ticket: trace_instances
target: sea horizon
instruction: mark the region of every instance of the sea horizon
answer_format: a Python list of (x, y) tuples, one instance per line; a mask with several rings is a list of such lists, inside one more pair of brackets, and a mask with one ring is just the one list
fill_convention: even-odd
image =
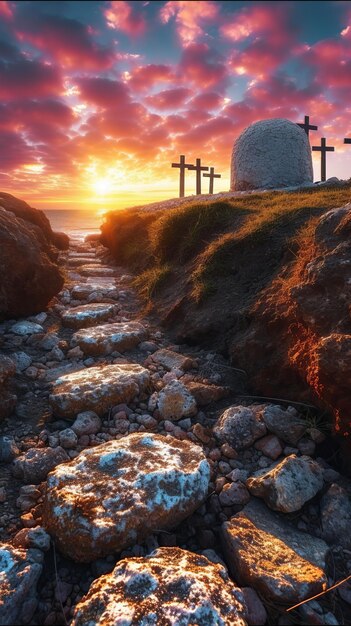
[(52, 228), (54, 231), (63, 232), (65, 233), (74, 239), (83, 239), (88, 234), (100, 233), (100, 227), (103, 221), (103, 214), (97, 211), (90, 209), (42, 209), (43, 212), (49, 220)]

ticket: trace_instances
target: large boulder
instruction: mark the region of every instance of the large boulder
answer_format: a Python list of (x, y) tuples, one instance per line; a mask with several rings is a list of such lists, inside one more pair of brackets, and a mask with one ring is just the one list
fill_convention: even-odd
[(53, 231), (49, 220), (43, 212), (43, 211), (33, 208), (24, 201), (19, 199), (12, 195), (4, 192), (0, 192), (0, 207), (14, 214), (16, 217), (32, 224), (40, 229), (45, 237), (46, 241), (58, 248), (64, 250), (68, 249), (69, 245), (69, 237), (63, 233), (57, 233)]
[(115, 365), (100, 366), (82, 369), (55, 378), (52, 391), (49, 399), (54, 412), (57, 416), (72, 419), (79, 413), (86, 411), (94, 411), (100, 416), (115, 405), (122, 403), (128, 403), (148, 386), (150, 382), (150, 374), (148, 370), (137, 364), (113, 364)]
[(192, 513), (204, 500), (208, 491), (210, 469), (201, 448), (188, 441), (180, 441), (154, 434), (134, 434), (84, 451), (71, 462), (57, 467), (48, 476), (43, 515), (43, 525), (54, 538), (63, 553), (76, 561), (87, 562), (123, 549), (142, 540), (154, 531), (175, 526)]
[(0, 623), (4, 626), (10, 626), (14, 624), (26, 624), (30, 622), (37, 605), (37, 583), (42, 570), (43, 554), (40, 550), (32, 549), (27, 550), (16, 548), (8, 544), (0, 544)]
[(307, 135), (298, 125), (286, 119), (275, 118), (258, 121), (247, 127), (235, 141), (232, 154), (231, 169), (231, 190), (248, 190), (264, 188), (269, 189), (303, 185), (313, 182), (313, 175), (311, 150)]
[(177, 548), (161, 548), (144, 558), (133, 558), (120, 561), (111, 574), (103, 576), (93, 583), (88, 593), (76, 606), (73, 618), (72, 626), (125, 624), (137, 626), (183, 624), (234, 626), (245, 626), (246, 609), (243, 595), (230, 579), (224, 566), (210, 562), (206, 557)]
[(49, 302), (62, 288), (64, 281), (63, 275), (54, 261), (53, 249), (47, 242), (43, 233), (39, 228), (5, 210), (0, 207), (0, 317), (7, 318), (29, 315), (43, 311)]

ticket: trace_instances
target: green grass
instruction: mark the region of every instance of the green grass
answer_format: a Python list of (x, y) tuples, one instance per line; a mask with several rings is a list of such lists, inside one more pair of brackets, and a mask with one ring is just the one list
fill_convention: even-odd
[(169, 265), (166, 264), (154, 267), (146, 270), (137, 276), (133, 281), (133, 285), (136, 289), (141, 297), (147, 301), (151, 300), (155, 296), (158, 291), (167, 281), (170, 277), (172, 271)]

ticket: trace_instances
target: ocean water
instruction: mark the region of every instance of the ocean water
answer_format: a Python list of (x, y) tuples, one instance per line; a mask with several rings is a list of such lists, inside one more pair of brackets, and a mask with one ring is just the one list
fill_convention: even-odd
[(68, 210), (53, 210), (47, 209), (43, 211), (49, 220), (54, 231), (64, 232), (70, 236), (70, 238), (78, 240), (83, 240), (86, 235), (100, 232), (100, 226), (103, 221), (102, 215), (90, 210), (81, 209), (83, 210), (66, 209)]

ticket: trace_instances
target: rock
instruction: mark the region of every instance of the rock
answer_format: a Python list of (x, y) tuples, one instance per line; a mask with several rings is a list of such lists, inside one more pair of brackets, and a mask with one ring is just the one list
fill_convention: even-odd
[(247, 480), (246, 484), (250, 492), (254, 495), (263, 498), (268, 506), (274, 510), (285, 512), (292, 512), (300, 510), (303, 505), (317, 494), (323, 488), (323, 471), (321, 467), (317, 462), (306, 456), (298, 457), (294, 454), (287, 457), (268, 471), (264, 470), (258, 472)]
[(95, 434), (100, 431), (102, 423), (100, 419), (97, 414), (92, 411), (88, 411), (77, 414), (77, 417), (72, 425), (72, 429), (78, 437), (85, 435)]
[(59, 440), (60, 446), (65, 449), (72, 449), (76, 448), (78, 440), (77, 434), (70, 428), (66, 428), (59, 433)]
[(241, 589), (247, 610), (247, 621), (250, 626), (265, 626), (267, 619), (267, 613), (263, 604), (260, 598), (253, 588), (248, 587), (244, 587)]
[(175, 526), (192, 513), (206, 498), (209, 481), (209, 466), (200, 448), (187, 441), (181, 441), (153, 434), (134, 433), (117, 441), (112, 441), (84, 451), (68, 464), (59, 466), (48, 476), (43, 515), (43, 525), (55, 539), (61, 552), (77, 561), (88, 562), (140, 542), (154, 531)]
[(190, 417), (196, 414), (197, 410), (195, 399), (181, 382), (174, 380), (168, 384), (159, 392), (157, 405), (161, 418), (165, 420), (168, 419), (178, 420), (184, 417)]
[(95, 327), (81, 330), (75, 333), (72, 338), (72, 345), (77, 344), (84, 354), (92, 356), (96, 356), (110, 354), (115, 351), (122, 352), (132, 349), (140, 343), (147, 335), (146, 329), (139, 322), (130, 322), (107, 324)]
[(191, 369), (194, 364), (192, 359), (176, 352), (170, 350), (164, 349), (160, 349), (153, 353), (151, 356), (152, 361), (157, 364), (162, 366), (169, 371), (173, 369), (180, 369), (185, 371)]
[(243, 190), (280, 188), (305, 185), (313, 182), (313, 175), (311, 151), (307, 135), (298, 125), (286, 119), (275, 118), (258, 121), (245, 128), (234, 143), (231, 164), (231, 190)]
[(266, 456), (274, 460), (275, 460), (283, 453), (283, 448), (278, 438), (274, 435), (268, 435), (255, 442), (255, 448), (259, 450)]
[(39, 348), (44, 350), (49, 351), (59, 344), (60, 340), (57, 334), (56, 334), (52, 332), (45, 334), (40, 340), (38, 344)]
[(306, 430), (306, 424), (301, 417), (293, 407), (288, 407), (288, 409), (284, 409), (279, 406), (270, 404), (265, 406), (262, 411), (262, 418), (268, 430), (287, 443), (293, 446), (295, 446), (299, 440), (304, 434)]
[(13, 547), (30, 548), (35, 548), (41, 550), (45, 552), (50, 549), (50, 537), (46, 531), (40, 526), (36, 526), (32, 528), (25, 528), (20, 530), (15, 536), (12, 541)]
[(40, 333), (44, 330), (42, 326), (36, 323), (27, 320), (23, 320), (16, 323), (11, 327), (11, 332), (17, 335), (21, 335), (22, 336), (35, 334)]
[(21, 372), (30, 366), (32, 362), (32, 358), (26, 353), (22, 351), (20, 352), (16, 352), (12, 355), (11, 359), (12, 358), (15, 364), (16, 368), (16, 372), (19, 373)]
[(19, 454), (19, 450), (13, 436), (0, 436), (0, 462), (5, 463), (9, 463)]
[[(2, 355), (0, 355), (0, 421), (10, 416), (16, 404), (17, 398), (11, 391), (10, 388), (11, 379), (14, 375), (16, 371), (15, 365), (12, 359)], [(1, 456), (1, 449), (0, 451), (0, 458)]]
[(12, 467), (14, 476), (21, 479), (26, 483), (31, 484), (38, 484), (45, 480), (49, 472), (57, 465), (65, 462), (69, 460), (68, 455), (62, 447), (59, 446), (55, 448), (31, 448), (24, 454), (15, 459)]
[(94, 277), (113, 277), (117, 276), (116, 268), (102, 266), (99, 264), (94, 264), (92, 263), (81, 266), (79, 271), (82, 276)]
[(94, 411), (100, 416), (111, 407), (120, 403), (129, 402), (149, 385), (150, 377), (148, 370), (136, 364), (116, 364), (105, 366), (99, 366), (81, 370), (61, 376), (53, 385), (52, 393), (49, 398), (54, 412), (57, 416), (72, 419), (79, 413), (88, 410)]
[[(0, 580), (0, 623), (5, 626), (10, 626), (16, 624), (29, 623), (37, 605), (37, 599), (36, 586), (42, 570), (42, 564), (39, 559), (41, 554), (36, 550), (27, 550), (15, 548), (8, 544), (3, 544), (0, 544), (0, 569), (1, 573)], [(30, 605), (32, 608), (31, 614), (27, 614)]]
[(96, 292), (100, 292), (104, 298), (118, 299), (119, 292), (115, 285), (102, 285), (98, 283), (92, 284), (86, 283), (78, 284), (74, 286), (71, 292), (72, 297), (77, 300), (86, 300), (92, 293)]
[(350, 532), (351, 524), (351, 503), (347, 492), (340, 485), (332, 484), (322, 498), (320, 504), (322, 528), (322, 536), (328, 543), (341, 545), (349, 551), (351, 548), (351, 536)]
[(106, 303), (91, 303), (93, 304), (83, 305), (64, 310), (62, 314), (62, 322), (65, 326), (76, 329), (89, 327), (91, 326), (98, 325), (100, 322), (105, 321), (112, 317), (116, 314), (116, 307), (114, 304)]
[(73, 616), (72, 626), (82, 626), (88, 624), (131, 624), (138, 626), (149, 624), (185, 624), (235, 626), (245, 626), (246, 609), (241, 592), (229, 579), (226, 569), (220, 565), (211, 563), (205, 556), (196, 554), (177, 548), (161, 548), (144, 558), (133, 558), (120, 561), (111, 574), (107, 574), (94, 582), (88, 593), (76, 607)]
[(222, 490), (219, 495), (219, 500), (222, 506), (243, 506), (248, 503), (250, 499), (250, 495), (244, 484), (240, 482), (234, 482), (225, 484)]
[(196, 381), (191, 381), (185, 384), (189, 391), (194, 397), (198, 406), (204, 406), (213, 402), (215, 402), (229, 395), (229, 389), (215, 385), (211, 385), (200, 383)]
[(46, 240), (40, 229), (27, 222), (16, 217), (11, 213), (1, 208), (1, 198), (0, 201), (0, 265), (2, 269), (2, 285), (0, 299), (0, 316), (8, 318), (14, 318), (31, 314), (42, 311), (47, 305), (51, 298), (59, 292), (63, 284), (63, 276), (54, 261), (55, 257), (53, 250)]
[(230, 406), (220, 417), (213, 430), (214, 434), (220, 443), (227, 443), (235, 449), (242, 450), (249, 447), (258, 439), (266, 434), (266, 427), (258, 410), (255, 406), (251, 407), (239, 406)]
[(324, 571), (312, 562), (302, 557), (286, 543), (276, 536), (274, 532), (263, 530), (248, 518), (243, 510), (222, 525), (223, 554), (233, 576), (243, 585), (247, 585), (253, 588), (269, 601), (285, 604), (298, 602), (326, 589), (327, 581)]

